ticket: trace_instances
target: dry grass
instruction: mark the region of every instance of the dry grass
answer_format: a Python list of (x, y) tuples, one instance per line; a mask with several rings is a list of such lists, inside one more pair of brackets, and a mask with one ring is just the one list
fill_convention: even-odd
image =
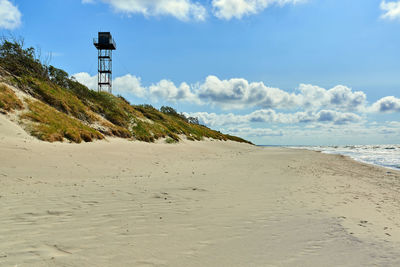
[(8, 86), (4, 84), (0, 84), (0, 109), (1, 109), (7, 112), (14, 110), (18, 110), (23, 108), (23, 104), (22, 103), (15, 94), (13, 90), (11, 90)]
[(33, 101), (27, 100), (29, 111), (21, 116), (21, 118), (30, 120), (33, 122), (30, 128), (31, 134), (42, 140), (51, 142), (58, 141), (63, 141), (65, 138), (73, 142), (79, 143), (83, 141), (88, 142), (97, 139), (103, 139), (104, 137), (101, 133), (89, 127), (78, 120), (70, 117), (67, 115), (39, 101)]
[(51, 106), (62, 112), (74, 117), (78, 119), (89, 123), (93, 122), (95, 118), (92, 114), (91, 110), (85, 105), (81, 102), (79, 98), (72, 92), (61, 87), (49, 81), (41, 80), (37, 78), (29, 77), (24, 77), (20, 79), (23, 84), (31, 89), (31, 93), (35, 97), (41, 100)]

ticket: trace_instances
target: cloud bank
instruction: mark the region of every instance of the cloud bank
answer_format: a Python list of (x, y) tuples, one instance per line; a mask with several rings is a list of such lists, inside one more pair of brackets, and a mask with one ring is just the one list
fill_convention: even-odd
[[(308, 84), (300, 84), (298, 88), (291, 93), (278, 88), (268, 87), (262, 82), (250, 82), (242, 78), (235, 78), (227, 80), (222, 80), (213, 75), (208, 76), (203, 82), (190, 85), (184, 81), (178, 86), (171, 81), (164, 79), (149, 86), (142, 85), (140, 78), (127, 73), (127, 75), (115, 78), (113, 82), (114, 91), (121, 94), (129, 94), (135, 97), (150, 99), (154, 101), (174, 102), (183, 102), (214, 106), (227, 110), (238, 110), (248, 108), (255, 108), (263, 111), (272, 110), (296, 111), (300, 117), (301, 110), (308, 114), (325, 111), (325, 113), (318, 113), (320, 116), (319, 121), (333, 121), (338, 124), (347, 120), (343, 117), (337, 119), (340, 114), (349, 114), (375, 112), (387, 113), (394, 112), (400, 112), (400, 99), (393, 96), (388, 96), (380, 99), (371, 105), (367, 105), (367, 95), (361, 91), (354, 91), (345, 85), (338, 85), (330, 89)], [(92, 76), (87, 73), (83, 72), (73, 75), (78, 81), (92, 89), (97, 90), (97, 76)], [(354, 116), (350, 117), (349, 121), (357, 121)], [(329, 109), (338, 113), (328, 113)], [(317, 121), (315, 117), (312, 121)]]
[(21, 22), (21, 18), (22, 16), (18, 8), (14, 5), (8, 0), (0, 0), (0, 28), (11, 30), (16, 28), (20, 26)]
[[(248, 108), (275, 109), (288, 110), (302, 109), (307, 110), (319, 110), (322, 108), (327, 108), (342, 111), (364, 111), (366, 108), (366, 95), (361, 91), (353, 91), (351, 88), (341, 85), (336, 86), (330, 89), (325, 89), (317, 86), (306, 84), (300, 84), (295, 93), (290, 93), (278, 88), (269, 87), (260, 82), (249, 82), (245, 79), (239, 78), (235, 78), (227, 80), (220, 80), (217, 76), (210, 75), (201, 83), (190, 85), (184, 82), (177, 86), (171, 81), (165, 79), (158, 82), (147, 87), (141, 86), (141, 79), (135, 76), (129, 74), (114, 79), (114, 90), (119, 93), (128, 93), (138, 97), (171, 102), (184, 101), (199, 104), (216, 106), (226, 110), (234, 110)], [(97, 89), (97, 80), (96, 76), (91, 76), (87, 73), (78, 73), (73, 75), (77, 80), (92, 89)]]
[(300, 93), (289, 93), (278, 88), (269, 87), (260, 82), (254, 82), (250, 83), (246, 80), (237, 78), (228, 80), (221, 80), (215, 76), (208, 76), (203, 84), (199, 85), (198, 96), (202, 101), (211, 103), (227, 109), (251, 107), (285, 109), (290, 109), (301, 108), (314, 110), (323, 107), (333, 108), (350, 111), (362, 109), (366, 101), (366, 95), (360, 91), (353, 92), (350, 88), (340, 85), (328, 90), (320, 87), (301, 83), (297, 91)]
[(147, 17), (154, 16), (171, 16), (183, 21), (195, 20), (200, 21), (204, 21), (209, 13), (220, 19), (226, 20), (237, 19), (247, 16), (257, 14), (271, 6), (283, 6), (289, 4), (296, 4), (307, 0), (212, 0), (210, 4), (206, 4), (191, 0), (81, 0), (85, 4), (98, 2), (100, 1), (109, 5), (117, 12), (130, 15), (133, 14), (141, 14)]
[(278, 113), (270, 109), (261, 109), (245, 115), (236, 115), (232, 113), (226, 114), (220, 114), (204, 112), (189, 113), (185, 113), (186, 116), (197, 117), (202, 124), (208, 125), (213, 127), (217, 127), (229, 125), (257, 123), (286, 124), (311, 123), (331, 123), (337, 125), (341, 125), (362, 122), (362, 117), (354, 113), (344, 113), (332, 110), (323, 110), (316, 112), (311, 111), (309, 112), (283, 113)]
[[(244, 17), (257, 14), (272, 6), (282, 7), (286, 5), (294, 5), (300, 3), (307, 2), (307, 0), (210, 0), (210, 4), (193, 0), (80, 0), (84, 4), (92, 4), (96, 2), (102, 2), (111, 6), (115, 12), (131, 15), (136, 14), (141, 14), (146, 17), (171, 16), (183, 21), (203, 21), (207, 18), (208, 14), (212, 14), (217, 18), (222, 20), (241, 19)], [(391, 20), (400, 19), (400, 0), (394, 1), (390, 1), (382, 0), (380, 4), (380, 9), (384, 12), (380, 17)], [(0, 0), (1, 10), (7, 8), (14, 7), (18, 12), (9, 13), (15, 15), (2, 19), (12, 21), (4, 23), (8, 25), (17, 25), (20, 18), (20, 12), (7, 0)]]
[[(272, 144), (300, 144), (309, 143), (307, 144), (321, 145), (321, 142), (328, 145), (349, 143), (349, 139), (351, 144), (364, 144), (371, 143), (372, 140), (380, 140), (384, 143), (387, 142), (388, 138), (396, 140), (400, 137), (399, 127), (398, 122), (389, 122), (391, 121), (380, 124), (373, 123), (341, 125), (329, 124), (319, 124), (307, 126), (283, 126), (267, 128), (260, 128), (238, 125), (221, 128), (223, 132), (248, 138), (258, 140), (264, 140), (261, 142)], [(329, 138), (328, 141), (324, 138)]]

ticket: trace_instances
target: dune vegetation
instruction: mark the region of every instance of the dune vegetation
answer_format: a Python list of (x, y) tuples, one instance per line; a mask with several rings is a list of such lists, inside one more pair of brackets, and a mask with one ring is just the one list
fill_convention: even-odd
[[(109, 136), (133, 139), (148, 142), (152, 142), (163, 137), (167, 143), (177, 143), (183, 138), (193, 141), (209, 138), (220, 140), (229, 140), (250, 143), (244, 139), (219, 132), (200, 124), (196, 118), (188, 118), (170, 107), (163, 107), (159, 110), (150, 105), (132, 105), (121, 96), (115, 96), (106, 92), (96, 92), (79, 83), (65, 71), (42, 63), (35, 54), (35, 48), (23, 48), (23, 42), (3, 39), (0, 44), (0, 110), (4, 113), (20, 110), (19, 115), (20, 121), (27, 131), (39, 139), (50, 142), (67, 140), (78, 143), (83, 141), (87, 142)], [(27, 97), (22, 97), (15, 94), (16, 89), (20, 91)]]
[(6, 84), (0, 84), (0, 110), (4, 110), (4, 112), (11, 111), (17, 109), (22, 109), (23, 105), (22, 103), (15, 94), (13, 90), (9, 88)]

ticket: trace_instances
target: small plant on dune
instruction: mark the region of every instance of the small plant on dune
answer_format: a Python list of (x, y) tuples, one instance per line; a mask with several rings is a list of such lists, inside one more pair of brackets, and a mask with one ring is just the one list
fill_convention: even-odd
[(195, 139), (191, 136), (187, 136), (187, 138), (186, 136), (187, 140), (191, 141), (195, 141)]
[(169, 137), (165, 139), (165, 142), (168, 144), (173, 144), (179, 142), (170, 137)]

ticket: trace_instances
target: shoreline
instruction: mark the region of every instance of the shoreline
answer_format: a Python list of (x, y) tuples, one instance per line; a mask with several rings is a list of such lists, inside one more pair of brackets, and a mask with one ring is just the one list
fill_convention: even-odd
[(357, 159), (348, 155), (344, 155), (340, 153), (327, 153), (323, 151), (316, 151), (324, 154), (328, 154), (339, 155), (346, 157), (358, 163), (375, 166), (376, 167), (382, 168), (388, 170), (397, 171), (395, 172), (400, 172), (400, 168), (396, 168), (382, 165), (380, 165), (376, 163), (369, 162)]
[[(297, 146), (299, 147), (293, 146), (271, 146), (274, 147), (278, 147), (296, 149), (312, 151), (330, 155), (341, 155), (349, 158), (359, 163), (361, 163), (375, 166), (380, 167), (387, 169), (396, 171), (400, 171), (400, 167), (393, 167), (377, 163), (372, 162), (365, 160), (363, 160), (354, 156), (349, 155), (342, 151), (326, 151), (322, 149), (321, 150), (317, 149), (317, 147), (324, 148), (329, 148), (334, 146)], [(361, 145), (364, 146), (396, 146), (400, 147), (400, 145), (396, 144), (392, 144), (390, 145)], [(267, 146), (259, 146), (262, 147), (269, 147)], [(316, 149), (309, 149), (311, 148), (315, 147), (314, 148)], [(306, 147), (311, 147), (309, 148)]]
[(399, 212), (400, 172), (387, 173), (385, 168), (359, 163), (344, 156), (318, 153), (313, 151), (284, 148), (264, 148), (231, 142), (210, 141), (175, 144), (151, 144), (121, 140), (80, 144), (44, 143), (10, 130), (11, 134), (0, 136), (0, 213), (0, 235), (6, 242), (0, 242), (0, 266), (209, 266), (354, 266), (371, 265), (398, 266), (400, 262), (400, 219)]

